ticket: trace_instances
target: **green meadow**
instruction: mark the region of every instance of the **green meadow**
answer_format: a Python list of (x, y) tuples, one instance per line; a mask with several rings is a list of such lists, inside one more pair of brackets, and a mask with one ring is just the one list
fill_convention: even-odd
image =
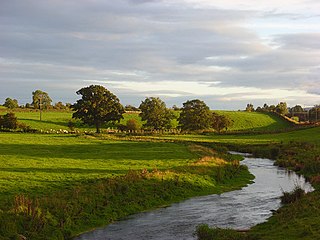
[(20, 234), (30, 239), (69, 239), (84, 231), (113, 222), (134, 213), (180, 201), (189, 197), (233, 190), (244, 186), (249, 183), (252, 178), (247, 169), (239, 165), (239, 157), (224, 155), (204, 146), (191, 144), (151, 141), (128, 141), (108, 136), (61, 134), (0, 133), (0, 223), (0, 235), (7, 239), (14, 239)]
[(231, 131), (278, 131), (282, 129), (287, 129), (293, 126), (287, 121), (271, 113), (254, 112), (232, 111), (215, 111), (216, 113), (227, 116), (232, 120), (233, 124), (228, 130)]
[[(225, 154), (227, 148), (253, 152), (256, 156), (265, 157), (274, 156), (277, 164), (294, 170), (306, 176), (314, 185), (317, 190), (300, 201), (283, 207), (266, 223), (256, 226), (246, 235), (238, 235), (247, 239), (281, 239), (285, 236), (289, 239), (317, 239), (320, 235), (320, 229), (318, 225), (320, 210), (317, 204), (320, 200), (318, 191), (320, 184), (320, 127), (306, 128), (296, 128), (276, 116), (262, 113), (230, 112), (224, 111), (219, 113), (229, 115), (235, 122), (231, 130), (237, 133), (222, 135), (211, 133), (200, 134), (156, 135), (104, 134), (100, 135), (72, 134), (0, 133), (0, 223), (0, 239), (16, 239), (20, 234), (30, 239), (70, 239), (80, 233), (116, 221), (134, 213), (170, 204), (194, 196), (230, 191), (249, 184), (252, 177), (247, 170), (239, 165), (239, 157)], [(19, 121), (23, 122), (38, 130), (67, 129), (67, 125), (72, 116), (71, 112), (44, 112), (42, 114), (43, 121), (39, 121), (39, 112), (16, 112)], [(141, 120), (137, 113), (126, 113), (121, 123), (125, 124), (128, 119), (134, 118), (141, 124)], [(93, 129), (87, 126), (79, 126), (80, 132)]]
[(42, 193), (71, 185), (78, 181), (93, 179), (106, 178), (126, 174), (128, 170), (155, 169), (163, 170), (170, 168), (182, 166), (195, 159), (196, 155), (187, 150), (187, 146), (178, 144), (168, 143), (137, 142), (101, 140), (85, 136), (81, 137), (65, 135), (16, 134), (8, 133), (1, 133), (0, 136), (0, 195), (8, 194), (12, 195), (22, 193)]
[[(233, 124), (227, 131), (234, 131), (265, 132), (286, 130), (292, 128), (292, 125), (288, 122), (277, 116), (269, 113), (232, 111), (214, 111), (219, 114), (226, 115), (232, 120)], [(72, 112), (60, 111), (42, 111), (42, 121), (40, 121), (40, 111), (14, 111), (19, 121), (25, 123), (33, 129), (47, 131), (51, 129), (54, 130), (68, 130), (68, 123), (72, 118)], [(125, 124), (130, 119), (135, 119), (141, 127), (143, 123), (138, 113), (126, 113), (122, 116), (125, 118), (120, 121), (120, 124)], [(81, 131), (84, 131), (95, 130), (87, 125), (82, 125), (79, 121), (76, 121), (76, 128)], [(179, 111), (174, 111), (176, 118), (172, 123), (174, 128), (178, 126), (177, 118), (179, 117)], [(110, 124), (106, 126), (106, 128), (116, 126)], [(6, 112), (5, 109), (1, 109), (3, 115)]]

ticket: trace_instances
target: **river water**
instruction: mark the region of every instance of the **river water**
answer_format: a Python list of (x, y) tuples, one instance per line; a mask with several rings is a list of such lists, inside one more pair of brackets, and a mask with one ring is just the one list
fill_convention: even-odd
[(202, 224), (207, 224), (218, 227), (240, 229), (247, 229), (259, 223), (263, 222), (272, 215), (271, 210), (277, 210), (280, 206), (280, 197), (283, 191), (292, 191), (297, 184), (307, 191), (313, 191), (312, 186), (301, 176), (299, 176), (293, 172), (288, 172), (286, 169), (273, 166), (273, 161), (268, 159), (252, 158), (246, 158), (241, 163), (248, 166), (250, 172), (255, 176), (254, 183), (240, 190), (225, 193), (193, 198), (176, 204), (172, 204), (170, 207), (158, 209), (148, 212), (141, 213), (130, 216), (127, 220), (120, 221), (103, 228), (86, 233), (76, 238), (76, 240), (172, 240), (189, 240), (196, 239), (193, 234), (197, 225)]

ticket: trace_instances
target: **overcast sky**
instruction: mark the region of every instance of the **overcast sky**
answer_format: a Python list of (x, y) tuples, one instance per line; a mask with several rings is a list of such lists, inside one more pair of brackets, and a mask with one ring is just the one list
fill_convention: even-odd
[(243, 109), (247, 103), (253, 103), (255, 107), (264, 103), (275, 104), (284, 100), (291, 106), (298, 104), (306, 106), (320, 104), (320, 0), (141, 0), (0, 0), (0, 105), (7, 97), (16, 98), (21, 103), (31, 102), (32, 91), (39, 89), (48, 92), (54, 102), (60, 101), (74, 103), (79, 97), (75, 92), (81, 88), (93, 84), (103, 85), (120, 98), (121, 103), (138, 106), (145, 97), (161, 97), (170, 108), (173, 104), (180, 106), (187, 100), (198, 98), (203, 100), (213, 109)]

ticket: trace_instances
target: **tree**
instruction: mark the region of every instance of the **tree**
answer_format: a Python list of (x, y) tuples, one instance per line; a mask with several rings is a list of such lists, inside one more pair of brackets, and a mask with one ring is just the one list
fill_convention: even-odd
[(141, 111), (140, 116), (142, 120), (147, 122), (144, 124), (144, 128), (145, 127), (153, 129), (160, 129), (171, 128), (171, 121), (174, 117), (174, 116), (170, 110), (166, 108), (166, 105), (160, 98), (150, 97), (141, 102), (139, 108)]
[(16, 99), (6, 98), (5, 103), (2, 105), (4, 106), (11, 109), (16, 108), (18, 108), (19, 107), (18, 102)]
[(284, 115), (288, 114), (288, 108), (286, 102), (280, 102), (276, 107), (276, 112), (280, 114), (280, 115)]
[(254, 108), (252, 104), (250, 103), (248, 104), (247, 105), (245, 111), (249, 112), (253, 112), (254, 110)]
[(268, 111), (271, 112), (275, 112), (276, 110), (276, 106), (275, 105), (271, 105), (268, 107)]
[(0, 128), (9, 129), (16, 129), (18, 126), (17, 118), (14, 113), (8, 113), (2, 116), (0, 116)]
[(202, 101), (198, 99), (194, 99), (196, 100), (188, 100), (187, 102), (183, 103), (182, 111), (181, 111), (179, 119), (178, 119), (180, 127), (184, 130), (203, 130), (209, 128), (212, 124), (212, 115), (208, 106)]
[(220, 115), (216, 113), (213, 113), (212, 116), (212, 127), (219, 133), (220, 133), (222, 129), (228, 129), (228, 127), (232, 126), (233, 123), (231, 119), (228, 117), (224, 115)]
[(132, 118), (133, 119), (129, 119), (126, 124), (126, 129), (132, 131), (136, 131), (140, 129), (140, 128), (139, 124), (137, 120)]
[(32, 92), (32, 97), (33, 101), (32, 104), (33, 105), (35, 109), (48, 109), (51, 105), (52, 100), (51, 99), (48, 94), (49, 93), (44, 92), (40, 90), (35, 90), (37, 91)]
[(268, 112), (269, 111), (269, 107), (268, 104), (265, 103), (262, 108), (262, 110)]
[(93, 85), (81, 89), (76, 92), (78, 95), (82, 95), (82, 98), (78, 100), (73, 106), (74, 113), (73, 114), (73, 118), (77, 118), (82, 120), (85, 123), (96, 127), (96, 132), (100, 134), (100, 129), (103, 124), (112, 121), (120, 121), (123, 117), (124, 109), (119, 100), (115, 95), (102, 86), (98, 85)]
[(67, 107), (60, 101), (56, 103), (55, 102), (54, 108), (58, 110), (65, 110)]
[(300, 113), (305, 112), (303, 108), (299, 105), (297, 105), (295, 106), (290, 109), (290, 113), (292, 114), (296, 113)]
[(134, 111), (132, 112), (140, 111), (138, 108), (131, 105), (126, 105), (125, 107), (125, 111)]

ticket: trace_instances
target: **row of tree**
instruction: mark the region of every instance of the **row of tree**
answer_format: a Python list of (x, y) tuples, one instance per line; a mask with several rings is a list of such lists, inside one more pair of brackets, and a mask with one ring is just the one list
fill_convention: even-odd
[(261, 112), (273, 112), (286, 116), (293, 118), (298, 121), (302, 121), (317, 122), (320, 120), (320, 105), (315, 105), (314, 107), (306, 109), (302, 108), (303, 107), (299, 105), (295, 105), (295, 106), (290, 108), (288, 107), (286, 102), (281, 102), (276, 105), (269, 105), (265, 103), (262, 107), (258, 106), (255, 110), (254, 107), (251, 103), (247, 104), (246, 109), (244, 109), (248, 112), (254, 112), (252, 111)]
[(247, 104), (245, 111), (250, 112), (255, 112), (253, 111), (260, 112), (275, 112), (281, 115), (285, 115), (288, 114), (288, 110), (287, 103), (285, 102), (281, 102), (276, 105), (269, 105), (265, 103), (262, 107), (258, 106), (255, 110), (254, 107), (251, 103)]
[(5, 99), (5, 101), (3, 105), (4, 106), (10, 109), (18, 108), (22, 108), (43, 109), (54, 109), (61, 110), (70, 109), (71, 107), (71, 103), (69, 103), (63, 104), (62, 102), (58, 102), (53, 105), (52, 104), (52, 100), (46, 92), (39, 90), (35, 90), (37, 91), (32, 92), (32, 103), (27, 103), (24, 105), (19, 105), (18, 101), (17, 99), (13, 99), (9, 97)]
[[(102, 86), (98, 85), (93, 85), (81, 89), (76, 93), (82, 97), (73, 106), (73, 118), (81, 119), (85, 123), (96, 127), (96, 132), (99, 133), (102, 125), (109, 122), (119, 121), (123, 118), (124, 108), (120, 103), (119, 99), (111, 92)], [(179, 127), (183, 130), (203, 130), (213, 128), (219, 132), (223, 129), (229, 127), (233, 122), (225, 116), (220, 115), (211, 112), (208, 106), (202, 101), (197, 99), (184, 102), (179, 118), (178, 116)], [(169, 129), (172, 127), (172, 120), (177, 118), (172, 109), (168, 109), (163, 101), (160, 98), (150, 97), (142, 101), (139, 107), (141, 120), (145, 122), (144, 127), (147, 129), (156, 129), (154, 130)]]

